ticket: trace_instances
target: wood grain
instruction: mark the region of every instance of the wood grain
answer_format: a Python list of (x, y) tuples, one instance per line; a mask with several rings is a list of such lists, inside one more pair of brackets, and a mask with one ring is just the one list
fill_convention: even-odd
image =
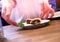
[(45, 27), (36, 29), (28, 30), (20, 30), (20, 28), (19, 27), (11, 26), (13, 25), (7, 26), (2, 27), (4, 28), (4, 33), (6, 38), (7, 39), (3, 41), (6, 42), (60, 42), (60, 20), (54, 20), (49, 23), (51, 24)]

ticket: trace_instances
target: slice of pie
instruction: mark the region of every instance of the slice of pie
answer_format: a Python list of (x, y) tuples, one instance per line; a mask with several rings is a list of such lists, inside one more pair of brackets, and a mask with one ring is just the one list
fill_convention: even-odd
[(41, 20), (40, 18), (36, 18), (32, 19), (26, 19), (27, 24), (32, 24), (36, 25), (40, 24)]

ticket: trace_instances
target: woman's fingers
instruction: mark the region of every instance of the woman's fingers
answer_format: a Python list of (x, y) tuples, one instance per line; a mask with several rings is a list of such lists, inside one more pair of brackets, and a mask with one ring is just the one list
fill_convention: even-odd
[(50, 8), (47, 8), (47, 10), (45, 10), (45, 14), (44, 17), (45, 19), (50, 18), (52, 18), (54, 15), (54, 9)]
[(52, 8), (50, 12), (51, 13), (50, 17), (51, 19), (54, 15), (54, 10)]
[(46, 19), (50, 16), (49, 15), (50, 10), (48, 8), (45, 12), (45, 14), (44, 18)]
[(42, 18), (43, 18), (44, 15), (42, 11), (39, 17)]
[(44, 18), (47, 19), (49, 16), (49, 14), (46, 14)]

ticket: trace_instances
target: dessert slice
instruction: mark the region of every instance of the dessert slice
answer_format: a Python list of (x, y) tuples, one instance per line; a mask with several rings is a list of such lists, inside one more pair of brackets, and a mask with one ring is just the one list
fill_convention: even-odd
[(40, 18), (35, 18), (33, 19), (28, 19), (26, 20), (27, 24), (32, 24), (36, 25), (40, 24), (41, 20)]

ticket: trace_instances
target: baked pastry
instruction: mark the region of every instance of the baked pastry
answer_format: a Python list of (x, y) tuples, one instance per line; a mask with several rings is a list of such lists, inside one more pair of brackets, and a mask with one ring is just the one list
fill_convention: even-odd
[(36, 25), (40, 24), (41, 20), (40, 18), (35, 18), (33, 19), (28, 19), (26, 20), (27, 24), (32, 24)]
[(34, 19), (26, 19), (27, 24), (31, 24), (31, 21)]

